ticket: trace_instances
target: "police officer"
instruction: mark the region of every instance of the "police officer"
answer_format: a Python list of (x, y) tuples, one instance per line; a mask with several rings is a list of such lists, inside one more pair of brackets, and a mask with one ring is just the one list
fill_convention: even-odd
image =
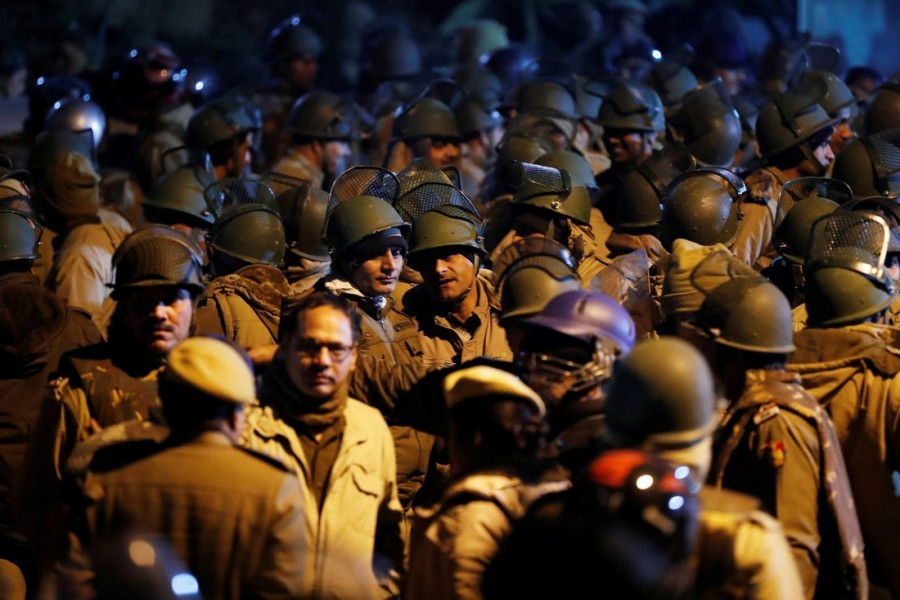
[(256, 402), (255, 378), (245, 357), (224, 341), (196, 336), (173, 347), (159, 381), (161, 403), (171, 433), (164, 442), (128, 441), (104, 447), (93, 457), (77, 496), (70, 499), (73, 515), (67, 564), (68, 592), (104, 594), (104, 577), (94, 580), (90, 558), (108, 537), (125, 526), (142, 532), (163, 534), (195, 578), (200, 590), (205, 596), (237, 599), (263, 592), (300, 596), (306, 563), (307, 535), (303, 522), (304, 508), (300, 482), (284, 465), (236, 446), (245, 426), (244, 407)]
[(461, 133), (453, 110), (442, 101), (425, 96), (415, 100), (402, 109), (393, 124), (393, 147), (385, 160), (386, 167), (393, 171), (400, 171), (416, 158), (424, 158), (442, 170), (451, 168), (459, 171), (461, 156)]
[(185, 144), (193, 151), (207, 154), (212, 165), (214, 177), (218, 181), (227, 178), (243, 177), (251, 169), (251, 149), (254, 145), (254, 136), (259, 134), (261, 126), (254, 107), (248, 99), (238, 94), (232, 94), (209, 101), (191, 116), (185, 137)]

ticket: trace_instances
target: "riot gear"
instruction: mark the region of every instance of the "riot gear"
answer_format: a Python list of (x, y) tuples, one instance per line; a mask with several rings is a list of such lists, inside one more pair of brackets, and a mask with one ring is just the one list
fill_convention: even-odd
[(620, 361), (608, 387), (605, 407), (606, 421), (612, 435), (626, 445), (641, 445), (642, 441), (669, 450), (693, 446), (709, 435), (716, 422), (713, 377), (706, 360), (692, 345), (678, 338), (664, 336), (658, 339), (645, 341), (636, 345), (631, 352)]
[(811, 98), (816, 102), (832, 117), (837, 117), (840, 111), (856, 104), (857, 100), (847, 85), (836, 75), (828, 71), (820, 70), (810, 70), (804, 72), (793, 89), (801, 94)]
[(277, 212), (270, 207), (257, 204), (245, 204), (228, 209), (217, 218), (208, 236), (208, 247), (210, 258), (210, 263), (214, 265), (219, 254), (250, 264), (267, 264), (278, 267), (282, 265), (286, 246), (284, 226)]
[(482, 257), (486, 254), (481, 237), (478, 233), (474, 222), (471, 213), (450, 205), (443, 205), (419, 215), (412, 223), (412, 231), (410, 235), (408, 257), (410, 265), (415, 269), (420, 255), (432, 249), (454, 247), (469, 250)]
[(522, 84), (516, 92), (516, 107), (520, 114), (535, 114), (573, 119), (577, 116), (574, 96), (566, 87), (553, 81), (533, 80)]
[[(321, 189), (313, 189), (308, 181), (292, 178), (289, 187), (277, 195), (278, 210), (284, 224), (287, 250), (305, 258), (322, 261), (328, 259), (328, 247), (322, 236), (328, 202), (328, 194)], [(280, 181), (287, 184), (287, 181)]]
[(676, 145), (652, 156), (624, 175), (617, 197), (616, 214), (618, 218), (614, 225), (617, 230), (638, 233), (656, 229), (662, 216), (662, 202), (668, 186), (674, 178), (695, 166), (694, 158), (684, 149), (680, 151)]
[(876, 135), (854, 139), (848, 142), (835, 160), (832, 177), (848, 184), (853, 191), (853, 197), (858, 199), (874, 196), (893, 198), (900, 196), (900, 151), (900, 129), (893, 129)]
[(764, 277), (737, 277), (721, 284), (708, 292), (699, 311), (696, 325), (703, 329), (719, 344), (750, 352), (787, 354), (795, 349), (792, 339), (792, 315), (790, 303), (783, 293)]
[(675, 239), (683, 238), (704, 246), (711, 246), (717, 243), (728, 244), (737, 233), (740, 209), (740, 204), (747, 192), (746, 186), (742, 180), (731, 172), (720, 168), (706, 167), (684, 173), (673, 179), (669, 185), (664, 199), (661, 220), (661, 240), (665, 248), (670, 249)]
[(259, 124), (255, 118), (254, 111), (247, 104), (247, 100), (238, 96), (217, 99), (203, 106), (194, 113), (189, 121), (186, 136), (186, 142), (189, 148), (200, 150), (207, 150), (219, 144), (242, 141), (247, 134), (259, 129)]
[(27, 130), (36, 135), (45, 127), (46, 116), (56, 103), (71, 99), (90, 100), (93, 94), (92, 86), (83, 80), (69, 75), (58, 74), (54, 75), (37, 77), (28, 93), (29, 117), (25, 124)]
[(582, 186), (591, 190), (597, 189), (597, 184), (589, 163), (582, 155), (572, 151), (566, 150), (555, 150), (546, 153), (536, 158), (533, 162), (538, 165), (552, 167), (566, 171), (569, 175), (572, 185), (577, 186)]
[[(166, 211), (180, 214), (185, 216), (197, 226), (207, 228), (215, 222), (215, 216), (206, 201), (204, 190), (215, 181), (213, 176), (194, 166), (186, 165), (164, 175), (154, 186), (148, 195), (142, 202), (145, 212)], [(147, 217), (151, 221), (157, 220)]]
[(685, 95), (699, 86), (699, 82), (693, 72), (685, 66), (677, 62), (669, 60), (662, 60), (652, 66), (645, 80), (657, 93), (667, 111), (673, 111), (679, 108)]
[(288, 129), (292, 134), (305, 138), (328, 140), (349, 140), (354, 137), (351, 124), (348, 120), (351, 111), (347, 111), (348, 103), (336, 95), (326, 91), (316, 90), (307, 93), (299, 98), (294, 104), (289, 114), (287, 124)]
[(422, 69), (422, 59), (420, 50), (414, 40), (402, 32), (395, 32), (378, 40), (366, 54), (369, 74), (375, 82), (382, 82), (412, 78), (419, 74)]
[[(806, 143), (817, 134), (836, 122), (825, 110), (810, 97), (793, 92), (787, 92), (777, 96), (762, 108), (756, 121), (756, 134), (761, 154), (768, 159), (781, 154), (795, 147), (799, 148), (803, 156), (815, 165), (820, 163), (813, 155), (814, 147), (810, 147), (814, 142)], [(827, 141), (827, 137), (821, 141)]]
[(481, 131), (493, 129), (502, 125), (502, 118), (498, 112), (490, 110), (480, 101), (473, 99), (469, 99), (459, 104), (455, 110), (455, 117), (461, 134), (465, 137), (471, 136)]
[(284, 20), (270, 32), (265, 53), (267, 60), (272, 64), (278, 66), (296, 59), (311, 61), (317, 60), (322, 50), (322, 42), (316, 32), (301, 23), (301, 18), (296, 14)]
[(662, 101), (655, 91), (645, 84), (633, 82), (624, 82), (612, 88), (604, 98), (597, 119), (598, 124), (607, 129), (652, 132), (665, 132), (665, 116)]
[(440, 101), (429, 97), (421, 97), (414, 101), (403, 109), (397, 117), (394, 123), (394, 138), (398, 140), (412, 140), (424, 137), (446, 138), (455, 140), (459, 140), (461, 136), (454, 113), (447, 105)]
[(788, 182), (782, 187), (776, 211), (773, 240), (774, 245), (784, 257), (793, 263), (803, 265), (812, 224), (821, 217), (832, 212), (840, 205), (851, 200), (852, 194), (848, 185), (834, 179), (809, 177), (803, 177)]
[(185, 287), (197, 295), (204, 290), (201, 282), (203, 258), (200, 249), (189, 237), (170, 227), (163, 225), (149, 225), (136, 230), (127, 236), (118, 247), (112, 259), (112, 264), (115, 271), (115, 281), (111, 295), (118, 300), (125, 291), (142, 287), (163, 285)]
[(405, 221), (411, 222), (425, 213), (442, 206), (448, 205), (453, 206), (467, 213), (464, 217), (479, 226), (482, 221), (477, 210), (469, 199), (449, 178), (446, 173), (424, 158), (413, 159), (397, 176), (399, 183), (398, 195), (394, 207)]
[(103, 138), (106, 126), (106, 115), (102, 108), (95, 102), (81, 98), (69, 98), (55, 103), (46, 114), (44, 125), (47, 130), (65, 129), (74, 132), (89, 130), (93, 133), (93, 148), (98, 148)]
[(628, 312), (618, 302), (603, 294), (586, 290), (578, 290), (561, 294), (549, 301), (543, 311), (524, 320), (526, 324), (543, 327), (583, 341), (601, 344), (617, 356), (627, 354), (635, 346), (636, 332), (635, 326)]
[(556, 168), (514, 161), (506, 175), (510, 181), (518, 181), (512, 206), (513, 209), (525, 206), (535, 207), (585, 225), (590, 225), (590, 196), (586, 188), (579, 186), (573, 186), (569, 174)]
[(40, 180), (47, 168), (55, 164), (60, 155), (67, 152), (75, 152), (87, 158), (94, 158), (93, 136), (90, 130), (75, 132), (64, 129), (42, 131), (37, 137), (29, 153), (27, 169), (35, 179)]
[(728, 166), (732, 162), (741, 142), (742, 134), (741, 123), (730, 98), (725, 92), (720, 80), (717, 79), (685, 94), (682, 107), (669, 117), (669, 122), (676, 134), (701, 164), (716, 166)]
[(0, 207), (0, 263), (23, 260), (36, 260), (40, 255), (39, 250), (42, 234), (42, 230), (39, 225), (22, 213)]
[(886, 82), (875, 91), (865, 111), (863, 124), (864, 134), (869, 136), (900, 127), (900, 83)]
[(884, 266), (891, 232), (882, 217), (855, 211), (836, 211), (814, 222), (805, 267), (806, 279), (808, 322), (811, 327), (829, 327), (853, 324), (875, 315), (890, 305), (895, 300), (896, 290)]

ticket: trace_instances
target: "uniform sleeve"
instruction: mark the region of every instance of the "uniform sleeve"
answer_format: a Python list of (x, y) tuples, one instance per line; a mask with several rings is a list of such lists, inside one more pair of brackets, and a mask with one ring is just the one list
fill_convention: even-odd
[(442, 379), (438, 372), (429, 370), (425, 365), (412, 359), (403, 361), (395, 365), (388, 365), (386, 361), (381, 361), (369, 358), (360, 358), (351, 379), (350, 395), (376, 408), (393, 422), (404, 424), (429, 433), (441, 433), (446, 422), (443, 402)]
[(270, 600), (285, 598), (296, 598), (301, 596), (303, 587), (304, 565), (309, 563), (306, 556), (309, 548), (303, 514), (302, 495), (299, 479), (292, 475), (285, 475), (283, 483), (273, 503), (274, 518), (271, 523), (264, 552), (260, 559), (260, 569), (252, 581), (244, 591), (243, 597)]
[(779, 524), (766, 514), (756, 513), (753, 519), (744, 520), (737, 528), (734, 547), (737, 570), (749, 574), (747, 598), (776, 599), (800, 598), (804, 596), (800, 576), (795, 563), (791, 556), (790, 548)]
[[(67, 244), (67, 248), (57, 255), (53, 271), (55, 278), (51, 284), (58, 297), (70, 305), (89, 311), (95, 319), (101, 314), (104, 302), (110, 291), (106, 284), (111, 282), (111, 255), (108, 249), (101, 244), (93, 243), (94, 237), (80, 236), (77, 241), (81, 242), (76, 249)], [(98, 235), (103, 235), (103, 241), (109, 244), (106, 234), (98, 231)]]
[(782, 409), (779, 414), (759, 424), (755, 450), (762, 472), (771, 475), (772, 494), (770, 498), (764, 491), (761, 496), (772, 504), (769, 509), (782, 526), (798, 569), (807, 599), (814, 596), (820, 560), (818, 549), (821, 540), (818, 525), (819, 514), (821, 454), (819, 438), (813, 425), (801, 417)]
[(224, 321), (224, 316), (220, 313), (219, 304), (214, 298), (206, 297), (201, 299), (196, 308), (194, 314), (196, 329), (196, 334), (212, 334), (221, 335), (231, 339), (230, 332), (225, 330)]
[(737, 233), (731, 248), (734, 255), (749, 266), (754, 266), (759, 262), (761, 267), (767, 266), (771, 261), (767, 259), (761, 261), (770, 246), (773, 234), (774, 221), (773, 212), (769, 205), (760, 204), (748, 201), (743, 203), (741, 209), (745, 217), (740, 221)]

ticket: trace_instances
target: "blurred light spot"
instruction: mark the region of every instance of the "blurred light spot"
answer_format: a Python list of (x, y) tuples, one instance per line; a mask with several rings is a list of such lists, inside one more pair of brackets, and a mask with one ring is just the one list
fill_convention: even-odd
[(203, 81), (199, 81), (195, 83), (194, 87), (195, 91), (202, 91), (204, 87), (204, 83)]
[(654, 483), (654, 478), (650, 475), (646, 474), (638, 477), (636, 481), (636, 486), (638, 489), (645, 490), (650, 488)]
[(662, 53), (657, 49), (652, 49), (651, 52), (651, 56), (654, 60), (658, 61), (662, 59)]
[(684, 479), (689, 475), (690, 471), (687, 466), (680, 466), (675, 469), (674, 473), (674, 477), (679, 480)]
[(132, 561), (138, 566), (151, 566), (155, 564), (156, 560), (156, 554), (151, 544), (143, 540), (134, 540), (129, 545), (129, 554)]
[(42, 76), (41, 76), (37, 78), (36, 83), (37, 86), (43, 85), (45, 82), (45, 78)]
[(679, 510), (683, 507), (685, 502), (683, 496), (674, 496), (668, 500), (668, 505), (669, 509), (675, 511)]
[(172, 578), (171, 585), (172, 591), (178, 596), (191, 595), (199, 593), (199, 585), (195, 577), (188, 573), (181, 573), (176, 575)]
[(54, 110), (58, 110), (61, 106), (61, 102), (60, 101), (56, 101), (55, 103), (54, 101), (53, 108)]
[(131, 58), (135, 58), (136, 57), (138, 53), (137, 49), (132, 49), (129, 53), (129, 57)]

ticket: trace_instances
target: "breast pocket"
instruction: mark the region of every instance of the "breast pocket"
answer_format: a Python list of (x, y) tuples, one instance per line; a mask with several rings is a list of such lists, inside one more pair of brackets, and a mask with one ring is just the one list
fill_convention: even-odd
[(379, 509), (384, 493), (384, 483), (381, 478), (366, 472), (358, 466), (353, 466), (349, 474), (349, 489), (354, 497), (348, 499), (346, 516), (348, 520), (348, 526), (356, 532), (366, 536), (374, 536)]

